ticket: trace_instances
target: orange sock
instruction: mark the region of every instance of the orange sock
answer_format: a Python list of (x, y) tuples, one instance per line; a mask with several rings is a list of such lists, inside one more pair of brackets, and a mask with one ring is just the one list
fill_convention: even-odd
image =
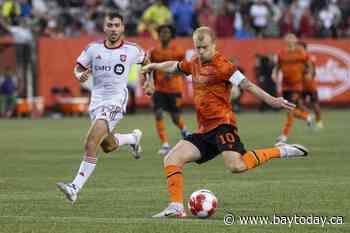
[(174, 165), (169, 165), (165, 167), (165, 173), (167, 177), (167, 181), (168, 191), (170, 195), (170, 201), (172, 202), (183, 203), (183, 188), (184, 184), (182, 172), (182, 168), (178, 166)]
[(292, 110), (292, 111), (295, 117), (296, 115), (296, 117), (304, 120), (308, 120), (307, 119), (309, 115), (309, 112), (300, 110), (301, 109), (296, 108)]
[(292, 112), (288, 112), (287, 119), (287, 120), (284, 126), (282, 131), (283, 135), (288, 136), (290, 131), (291, 126), (292, 127), (294, 119), (293, 113)]
[(277, 148), (269, 148), (265, 149), (259, 149), (251, 151), (249, 151), (242, 156), (242, 158), (248, 169), (251, 169), (256, 167), (265, 163), (269, 160), (273, 158), (279, 158), (281, 154), (279, 149)]
[(179, 114), (179, 117), (178, 126), (181, 130), (185, 128), (185, 124), (183, 114)]
[(165, 132), (165, 124), (163, 119), (159, 120), (156, 120), (156, 127), (161, 143), (163, 144), (168, 142), (168, 140), (167, 136)]

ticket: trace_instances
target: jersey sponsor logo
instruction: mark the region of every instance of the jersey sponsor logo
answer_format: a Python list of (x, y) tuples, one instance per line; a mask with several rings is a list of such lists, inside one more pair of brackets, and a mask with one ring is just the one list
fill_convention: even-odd
[(102, 59), (101, 55), (97, 55), (95, 59), (97, 60), (98, 59)]
[(107, 66), (103, 65), (102, 66), (96, 65), (94, 67), (95, 71), (111, 71), (112, 69), (112, 67), (111, 66)]
[(125, 69), (125, 67), (121, 64), (116, 64), (114, 67), (114, 72), (118, 75), (122, 75), (124, 73)]
[(127, 58), (127, 55), (125, 54), (121, 54), (120, 56), (120, 60), (121, 62), (125, 62)]

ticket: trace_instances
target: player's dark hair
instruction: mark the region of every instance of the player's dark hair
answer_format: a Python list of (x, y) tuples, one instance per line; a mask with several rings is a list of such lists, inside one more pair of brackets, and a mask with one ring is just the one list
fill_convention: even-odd
[(111, 19), (118, 18), (122, 21), (121, 22), (125, 21), (123, 20), (123, 16), (116, 11), (110, 11), (106, 13), (105, 16), (105, 17)]
[(172, 39), (173, 38), (175, 38), (176, 34), (176, 30), (174, 26), (170, 24), (162, 24), (164, 25), (160, 25), (157, 29), (158, 35), (164, 28), (168, 28), (171, 32)]

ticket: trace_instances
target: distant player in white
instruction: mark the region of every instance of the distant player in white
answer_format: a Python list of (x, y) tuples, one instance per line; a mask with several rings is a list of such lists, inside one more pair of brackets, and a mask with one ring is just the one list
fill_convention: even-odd
[(135, 129), (131, 134), (112, 134), (112, 131), (117, 123), (122, 119), (126, 109), (128, 95), (127, 82), (129, 70), (132, 64), (144, 64), (146, 59), (145, 52), (135, 44), (127, 42), (123, 40), (124, 26), (122, 16), (115, 12), (111, 12), (106, 15), (104, 22), (104, 31), (106, 35), (105, 41), (90, 43), (77, 59), (77, 64), (74, 69), (75, 76), (80, 82), (84, 82), (92, 77), (93, 84), (89, 112), (92, 123), (87, 135), (85, 146), (85, 155), (75, 178), (71, 183), (67, 183), (61, 182), (57, 183), (58, 187), (73, 204), (76, 201), (78, 193), (94, 170), (97, 159), (97, 150), (99, 145), (102, 147), (103, 151), (107, 153), (115, 150), (120, 146), (127, 144), (131, 149), (135, 158), (139, 158), (141, 152), (140, 141), (142, 134), (141, 130)]

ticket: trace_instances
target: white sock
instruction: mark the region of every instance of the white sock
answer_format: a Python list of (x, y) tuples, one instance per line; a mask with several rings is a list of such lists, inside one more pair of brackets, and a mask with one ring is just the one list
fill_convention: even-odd
[(118, 133), (114, 135), (116, 139), (119, 146), (121, 146), (127, 144), (136, 144), (136, 139), (135, 135), (131, 133), (127, 134), (118, 134)]
[(77, 189), (79, 191), (83, 186), (85, 184), (89, 177), (93, 172), (95, 168), (97, 160), (97, 158), (92, 156), (84, 156), (83, 162), (82, 160), (78, 173), (72, 183)]

